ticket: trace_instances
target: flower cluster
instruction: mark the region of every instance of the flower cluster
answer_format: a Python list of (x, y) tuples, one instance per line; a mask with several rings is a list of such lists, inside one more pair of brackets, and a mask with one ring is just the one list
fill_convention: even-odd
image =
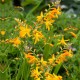
[(51, 72), (53, 68), (55, 68), (57, 64), (64, 63), (62, 62), (66, 61), (67, 56), (68, 57), (72, 57), (72, 53), (70, 49), (70, 51), (64, 50), (65, 51), (61, 54), (57, 55), (57, 56), (53, 54), (51, 58), (48, 59), (48, 61), (44, 60), (44, 58), (42, 57), (40, 58), (36, 56), (35, 57), (33, 53), (30, 53), (26, 54), (25, 52), (25, 57), (28, 61), (29, 64), (31, 64), (31, 77), (35, 78), (33, 79), (36, 80), (43, 80), (41, 79), (48, 80), (53, 80), (51, 79), (58, 80), (62, 80), (62, 76), (57, 76), (53, 71), (53, 74), (49, 73)]
[[(19, 63), (19, 66), (16, 72), (16, 74), (19, 70), (23, 70), (20, 68), (27, 68), (28, 72), (27, 73), (29, 72), (29, 74), (25, 74), (24, 72), (25, 70), (21, 71), (23, 72), (19, 74), (23, 76), (20, 76), (21, 79), (25, 80), (23, 77), (24, 74), (30, 78), (30, 80), (62, 80), (63, 78), (60, 73), (58, 73), (61, 66), (70, 56), (70, 59), (73, 55), (73, 48), (70, 41), (72, 41), (63, 33), (66, 32), (69, 30), (68, 34), (70, 34), (70, 37), (73, 38), (77, 39), (77, 34), (73, 31), (78, 29), (76, 28), (68, 27), (62, 30), (62, 32), (57, 32), (56, 33), (57, 29), (53, 30), (53, 24), (58, 17), (61, 13), (61, 11), (60, 7), (53, 7), (53, 5), (48, 7), (50, 8), (43, 13), (42, 11), (41, 13), (38, 17), (37, 15), (36, 21), (31, 24), (27, 24), (29, 23), (25, 20), (23, 20), (15, 18), (14, 19), (16, 25), (8, 32), (8, 30), (6, 30), (0, 29), (0, 44), (4, 43), (5, 45), (10, 44), (10, 48), (12, 49), (11, 53), (12, 55), (17, 57), (12, 61), (18, 60), (17, 61), (21, 60), (20, 61), (17, 65), (17, 67)], [(15, 47), (17, 49), (14, 51)], [(5, 52), (3, 50), (2, 48), (2, 52)], [(44, 27), (45, 25), (46, 27), (46, 28)], [(70, 30), (72, 29), (74, 29), (74, 30)], [(27, 66), (24, 65), (28, 64), (27, 65)], [(15, 55), (14, 54), (12, 53), (15, 53)], [(16, 54), (19, 53), (18, 55)], [(8, 53), (7, 51), (6, 53)], [(27, 80), (29, 79), (25, 79)], [(12, 47), (14, 48), (11, 48)], [(20, 52), (17, 52), (18, 51)]]
[(40, 15), (41, 16), (37, 16), (37, 21), (42, 24), (45, 24), (46, 28), (46, 30), (47, 28), (49, 32), (50, 31), (50, 27), (51, 27), (55, 20), (56, 17), (57, 19), (59, 14), (60, 15), (61, 14), (61, 10), (60, 7), (56, 8), (54, 8), (50, 7), (49, 10), (50, 11), (47, 11), (44, 15), (42, 11)]

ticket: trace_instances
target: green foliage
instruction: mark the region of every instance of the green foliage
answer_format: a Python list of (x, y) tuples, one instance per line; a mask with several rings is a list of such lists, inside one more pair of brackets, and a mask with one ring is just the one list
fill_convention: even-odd
[(41, 0), (25, 0), (25, 1), (21, 3), (23, 7), (24, 6), (31, 4), (36, 5), (37, 5), (41, 2), (43, 1)]
[[(25, 6), (26, 10), (25, 8), (26, 13), (27, 11), (28, 13), (27, 16), (34, 12), (35, 10), (36, 12), (36, 10), (40, 5), (42, 2), (42, 0), (26, 0), (20, 4), (23, 6)], [(29, 7), (28, 8), (28, 6), (29, 6)], [(29, 11), (30, 12), (28, 12), (28, 11)]]
[(79, 74), (80, 76), (80, 57), (79, 59), (80, 55), (79, 53), (76, 53), (72, 59), (69, 59), (68, 63), (65, 63), (64, 65), (67, 70), (68, 70), (68, 74), (70, 75), (66, 76), (64, 74), (64, 79), (67, 80), (79, 80), (80, 78)]
[[(70, 18), (64, 13), (61, 14), (52, 25), (51, 28), (51, 30), (49, 31), (46, 30), (45, 25), (40, 25), (40, 23), (37, 23), (36, 20), (36, 15), (35, 17), (32, 13), (38, 9), (38, 8), (43, 1), (44, 0), (27, 0), (23, 2), (22, 1), (22, 6), (27, 6), (30, 4), (34, 5), (34, 6), (26, 15), (26, 19), (24, 16), (23, 12), (21, 12), (14, 7), (12, 3), (12, 1), (5, 0), (5, 1), (3, 4), (1, 1), (0, 6), (0, 80), (34, 80), (31, 76), (31, 70), (36, 68), (37, 60), (35, 64), (31, 64), (29, 63), (29, 59), (27, 58), (26, 57), (24, 52), (29, 53), (33, 53), (32, 56), (34, 56), (39, 59), (40, 61), (42, 56), (44, 58), (43, 62), (48, 61), (46, 62), (50, 61), (48, 59), (52, 57), (53, 53), (56, 57), (57, 60), (61, 53), (63, 53), (63, 50), (69, 50), (71, 49), (73, 53), (73, 57), (70, 59), (65, 63), (59, 63), (61, 64), (54, 63), (58, 65), (55, 66), (51, 64), (47, 66), (49, 66), (50, 67), (46, 68), (44, 66), (45, 72), (47, 69), (50, 70), (51, 74), (55, 73), (56, 74), (63, 75), (63, 80), (78, 80), (80, 79), (79, 74), (80, 76), (80, 58), (79, 60), (80, 54), (80, 46), (79, 48), (80, 42), (80, 26), (79, 22), (80, 22), (79, 18), (74, 18), (73, 16)], [(21, 45), (17, 46), (12, 45), (14, 44), (8, 43), (10, 38), (11, 39), (12, 39), (19, 35), (19, 28), (17, 27), (22, 27), (25, 25), (22, 23), (25, 23), (30, 26), (32, 30), (31, 32), (32, 34), (33, 30), (38, 29), (39, 26), (41, 26), (41, 28), (39, 28), (39, 31), (43, 32), (44, 35), (46, 39), (45, 42), (42, 38), (37, 44), (34, 44), (34, 41), (31, 34), (31, 37), (20, 38), (22, 41)], [(65, 39), (69, 39), (68, 45), (67, 46), (57, 44), (60, 42), (57, 40), (61, 40), (61, 39), (63, 35)], [(62, 73), (60, 72), (61, 68), (63, 69), (67, 69), (69, 73), (69, 76), (67, 75), (65, 71)], [(70, 32), (74, 32), (76, 34), (77, 38), (74, 36), (70, 34)], [(5, 31), (7, 33), (1, 33), (1, 31)], [(17, 19), (21, 19), (18, 21), (16, 21), (15, 18)], [(68, 30), (67, 31), (64, 29), (68, 28)], [(27, 19), (27, 22), (23, 21)], [(37, 64), (38, 65), (42, 66), (41, 64)], [(43, 77), (45, 78), (44, 75)], [(20, 20), (20, 24), (19, 22)], [(46, 44), (44, 43), (46, 42)], [(42, 76), (41, 79), (42, 80)], [(51, 65), (53, 66), (50, 66)]]
[[(74, 54), (73, 58), (69, 59), (68, 58), (68, 62), (64, 63), (63, 68), (64, 66), (64, 69), (68, 71), (68, 74), (67, 74), (63, 72), (62, 75), (64, 76), (63, 79), (64, 80), (79, 80), (80, 79), (79, 74), (80, 76), (80, 69), (79, 71), (80, 67), (79, 68), (80, 64), (80, 57), (79, 59), (80, 55), (79, 52), (80, 54), (80, 49), (79, 44), (80, 46), (80, 40), (79, 42), (80, 38), (80, 29), (79, 25), (80, 27), (79, 21), (80, 23), (79, 18), (73, 18), (75, 17), (70, 18), (69, 19), (65, 13), (63, 13), (58, 19), (54, 25), (55, 25), (55, 30), (56, 34), (62, 34), (62, 32), (65, 36), (66, 34), (65, 38), (69, 38), (72, 44), (72, 45), (67, 48), (72, 48), (73, 52), (74, 50)], [(72, 26), (79, 29), (76, 31), (73, 30), (76, 34), (77, 36), (77, 40), (76, 38), (72, 38), (70, 34), (68, 33), (72, 30), (65, 31), (64, 30), (64, 29), (70, 27), (68, 26)], [(71, 29), (73, 29), (72, 27)], [(55, 48), (54, 49), (55, 51)]]
[(25, 0), (21, 2), (21, 6), (25, 7), (24, 8), (24, 10), (27, 14), (26, 18), (27, 16), (28, 18), (28, 16), (33, 14), (34, 12), (36, 14), (37, 13), (44, 9), (48, 6), (48, 3), (52, 3), (50, 1), (42, 0)]

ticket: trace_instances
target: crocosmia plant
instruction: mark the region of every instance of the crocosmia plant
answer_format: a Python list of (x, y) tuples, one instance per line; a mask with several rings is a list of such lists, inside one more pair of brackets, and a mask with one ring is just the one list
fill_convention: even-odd
[[(69, 74), (68, 67), (70, 70), (70, 66), (69, 67), (67, 66), (66, 68), (66, 64), (68, 64), (69, 66), (69, 60), (73, 58), (74, 57), (74, 53), (77, 51), (76, 42), (77, 44), (76, 40), (78, 40), (78, 37), (80, 34), (79, 28), (74, 25), (69, 23), (67, 25), (67, 21), (63, 20), (66, 18), (62, 19), (64, 14), (63, 13), (60, 6), (57, 4), (60, 4), (60, 2), (58, 1), (47, 5), (48, 8), (44, 10), (42, 10), (38, 13), (33, 14), (33, 13), (30, 12), (30, 15), (29, 12), (27, 17), (27, 12), (24, 12), (24, 7), (20, 6), (17, 6), (13, 5), (13, 1), (11, 0), (0, 0), (0, 80), (66, 80), (64, 74), (69, 77), (70, 72)], [(77, 79), (68, 79), (71, 80), (79, 80)], [(66, 24), (64, 27), (64, 23)], [(75, 45), (75, 47), (72, 46)], [(63, 72), (61, 71), (62, 69), (63, 71)], [(33, 1), (35, 0), (31, 0)], [(26, 14), (26, 18), (25, 16)], [(28, 3), (29, 5), (29, 2)], [(60, 22), (61, 21), (63, 22)]]

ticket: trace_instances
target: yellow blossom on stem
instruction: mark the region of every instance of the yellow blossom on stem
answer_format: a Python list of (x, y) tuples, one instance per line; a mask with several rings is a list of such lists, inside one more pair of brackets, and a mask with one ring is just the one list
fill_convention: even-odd
[(46, 26), (46, 30), (47, 28), (49, 32), (50, 31), (50, 27), (51, 27), (53, 22), (55, 21), (53, 20), (47, 20), (44, 22)]
[(51, 11), (47, 12), (45, 16), (44, 17), (44, 22), (46, 26), (46, 30), (47, 28), (49, 32), (50, 28), (50, 25), (51, 27), (52, 23), (54, 23), (55, 20), (52, 19), (57, 18), (58, 18), (58, 15), (62, 14), (60, 13), (60, 9), (58, 8), (59, 9), (53, 8), (52, 7)]
[(53, 80), (62, 80), (62, 76), (58, 76), (54, 74), (52, 75), (54, 76)]
[(60, 15), (61, 14), (61, 10), (59, 6), (58, 8), (50, 8), (52, 9), (52, 13), (55, 14)]
[(35, 44), (41, 39), (44, 37), (42, 33), (36, 29), (33, 31), (33, 39), (35, 40), (34, 44)]
[(63, 35), (61, 41), (60, 39), (58, 44), (67, 45), (66, 41), (70, 41), (68, 40), (64, 40), (64, 39)]
[(40, 70), (39, 72), (39, 67), (36, 67), (36, 69), (33, 69), (31, 72), (31, 77), (35, 78), (33, 79), (36, 80), (38, 79), (39, 80), (40, 77), (42, 72)]
[(37, 20), (38, 22), (42, 22), (43, 20), (43, 12), (41, 12), (40, 16), (37, 16)]
[(47, 66), (47, 61), (45, 61), (44, 62), (43, 57), (41, 57), (41, 61), (40, 61), (42, 65), (43, 66)]
[(25, 54), (25, 58), (29, 59), (29, 63), (32, 64), (36, 62), (37, 60), (37, 58), (36, 57), (31, 54), (33, 53), (27, 53), (29, 54)]
[(27, 27), (22, 27), (21, 25), (20, 29), (20, 33), (19, 34), (21, 38), (24, 38), (26, 35), (27, 33), (28, 37), (30, 37), (30, 33), (31, 29), (26, 26)]
[(49, 64), (53, 64), (53, 63), (55, 59), (54, 53), (51, 58), (47, 59), (49, 60)]
[(57, 8), (50, 8), (52, 9), (48, 12), (46, 14), (45, 18), (51, 19), (58, 18), (58, 15), (62, 14), (61, 13), (61, 11), (59, 7)]
[(47, 72), (45, 74), (46, 79), (44, 80), (62, 80), (62, 76), (58, 76), (54, 74), (49, 74), (51, 73)]
[(77, 36), (74, 32), (70, 32), (70, 33), (73, 37), (77, 38)]
[(66, 57), (72, 57), (73, 55), (72, 56), (72, 52), (73, 51), (69, 50), (70, 51), (64, 50), (63, 54), (62, 54), (57, 58), (56, 63), (60, 63), (66, 61)]
[(52, 47), (54, 46), (52, 43), (48, 44)]
[(44, 20), (47, 19), (51, 20), (56, 17), (55, 16), (55, 15), (51, 13), (53, 12), (49, 11), (48, 14), (47, 12), (44, 18)]
[(69, 29), (70, 28), (65, 28), (64, 31), (68, 31)]
[(67, 56), (72, 57), (73, 56), (71, 48), (68, 52), (68, 50), (64, 50), (64, 55)]
[(17, 45), (21, 44), (21, 42), (19, 38), (17, 37), (18, 38), (14, 38), (13, 41), (14, 44)]
[(15, 37), (17, 38), (11, 39), (10, 38), (9, 42), (14, 44), (14, 46), (16, 46), (20, 44), (21, 44), (21, 42), (19, 38), (20, 37)]
[(40, 15), (41, 16), (37, 16), (37, 21), (41, 23), (46, 25), (46, 29), (48, 29), (48, 31), (49, 31), (52, 24), (55, 20), (54, 19), (59, 17), (57, 16), (61, 14), (61, 10), (59, 6), (58, 8), (49, 8), (49, 12), (48, 9), (44, 15), (42, 11)]
[(40, 78), (35, 79), (38, 80), (40, 80)]
[(1, 32), (1, 35), (5, 35), (5, 31), (3, 29)]

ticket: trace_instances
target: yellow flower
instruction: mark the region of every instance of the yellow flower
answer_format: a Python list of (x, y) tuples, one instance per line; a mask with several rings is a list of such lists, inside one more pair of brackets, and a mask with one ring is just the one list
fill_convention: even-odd
[(52, 58), (48, 59), (49, 60), (49, 64), (53, 64), (53, 63), (55, 59), (55, 57), (53, 53)]
[(54, 18), (58, 18), (58, 14), (59, 16), (61, 14), (61, 10), (58, 6), (58, 8), (51, 8), (51, 9), (47, 14), (46, 12), (46, 16), (43, 18), (53, 19)]
[(54, 74), (51, 74), (48, 72), (45, 73), (46, 80), (62, 80), (62, 76), (58, 76)]
[(62, 76), (58, 76), (54, 74), (52, 75), (54, 76), (53, 80), (62, 80)]
[(70, 32), (70, 33), (73, 37), (77, 38), (77, 36), (74, 32)]
[(52, 24), (52, 22), (53, 24), (55, 20), (52, 19), (57, 18), (59, 17), (57, 16), (61, 14), (61, 13), (59, 8), (55, 9), (57, 8), (52, 8), (51, 11), (47, 12), (45, 16), (44, 17), (44, 22), (46, 26), (46, 30), (47, 28), (48, 30), (49, 31)]
[(21, 25), (20, 29), (20, 33), (19, 34), (21, 38), (24, 38), (26, 35), (27, 33), (28, 37), (30, 37), (30, 33), (31, 29), (26, 26), (27, 27), (22, 27)]
[(21, 42), (19, 38), (20, 37), (15, 37), (17, 38), (11, 39), (10, 38), (9, 42), (14, 44), (14, 46), (16, 46), (20, 44), (21, 44)]
[(52, 14), (60, 15), (61, 14), (61, 10), (59, 6), (58, 8), (51, 8), (52, 10)]
[(18, 45), (22, 43), (21, 42), (19, 38), (17, 37), (18, 38), (14, 38), (14, 44)]
[(54, 21), (55, 20), (47, 20), (44, 22), (46, 26), (46, 30), (47, 28), (49, 32), (50, 30), (50, 28), (52, 24)]
[(52, 47), (54, 46), (52, 43), (48, 44)]
[(38, 80), (40, 80), (40, 78), (35, 79)]
[(33, 39), (35, 40), (34, 44), (35, 44), (41, 39), (44, 37), (42, 33), (39, 31), (38, 32), (36, 28), (33, 32)]
[(73, 55), (72, 56), (72, 52), (73, 51), (69, 50), (70, 51), (64, 50), (63, 54), (62, 54), (57, 58), (56, 63), (60, 63), (66, 61), (66, 57), (69, 56), (67, 57), (72, 57)]
[(65, 28), (64, 31), (68, 31), (69, 29), (70, 28)]
[(68, 40), (64, 40), (64, 38), (63, 36), (61, 40), (60, 39), (58, 44), (67, 45), (66, 41), (70, 41)]
[(53, 20), (51, 19), (55, 18), (55, 15), (50, 11), (47, 13), (46, 14), (44, 18), (44, 20), (48, 19)]
[(49, 31), (52, 24), (55, 20), (52, 19), (57, 18), (59, 17), (57, 16), (61, 14), (59, 6), (58, 8), (52, 8), (43, 15), (43, 12), (41, 12), (40, 16), (37, 16), (37, 21), (41, 23), (46, 25), (46, 29), (48, 29), (48, 31)]
[(36, 62), (37, 60), (37, 58), (36, 57), (31, 54), (33, 53), (27, 53), (29, 54), (25, 54), (25, 58), (28, 58), (29, 59), (29, 63), (32, 64)]
[(41, 61), (40, 61), (43, 67), (44, 65), (46, 68), (47, 64), (47, 61), (45, 61), (44, 62), (43, 57), (41, 57)]
[(67, 56), (72, 57), (73, 56), (72, 53), (71, 48), (69, 51), (65, 50), (64, 51), (64, 55)]
[(35, 77), (33, 78), (36, 80), (37, 78), (38, 80), (42, 72), (40, 70), (39, 72), (39, 67), (35, 67), (37, 68), (31, 71), (31, 77)]
[(5, 31), (3, 29), (1, 32), (1, 35), (5, 35)]
[(39, 22), (43, 21), (43, 12), (41, 12), (40, 16), (37, 16), (37, 21)]

